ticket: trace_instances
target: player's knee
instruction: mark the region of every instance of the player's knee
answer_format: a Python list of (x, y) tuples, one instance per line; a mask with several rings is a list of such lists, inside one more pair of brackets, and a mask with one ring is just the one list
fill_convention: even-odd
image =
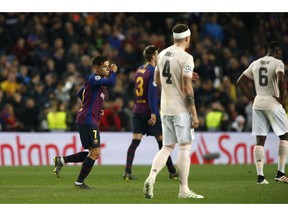
[(173, 151), (174, 147), (174, 145), (168, 145), (170, 146), (164, 145), (163, 144), (162, 149), (165, 149), (170, 152), (170, 155)]
[(89, 157), (94, 160), (97, 160), (98, 159), (100, 154), (89, 154)]
[(96, 160), (99, 158), (100, 154), (100, 150), (97, 148), (93, 149), (92, 148), (89, 152), (89, 155), (88, 155), (91, 159)]
[(191, 147), (191, 144), (187, 144), (185, 145), (179, 145), (179, 150), (188, 151), (190, 151)]

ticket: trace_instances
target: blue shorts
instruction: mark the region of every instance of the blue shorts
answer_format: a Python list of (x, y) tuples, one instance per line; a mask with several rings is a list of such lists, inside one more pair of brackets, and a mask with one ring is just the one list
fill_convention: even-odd
[(94, 125), (91, 125), (77, 124), (77, 126), (79, 133), (82, 145), (84, 149), (95, 148), (100, 147), (100, 137), (99, 130), (98, 126)]

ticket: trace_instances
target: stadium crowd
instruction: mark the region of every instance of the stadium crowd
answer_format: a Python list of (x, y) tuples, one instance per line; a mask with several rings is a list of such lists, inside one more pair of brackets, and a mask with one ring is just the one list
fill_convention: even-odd
[(191, 44), (189, 52), (194, 56), (195, 70), (201, 78), (194, 83), (196, 103), (200, 121), (199, 131), (251, 131), (251, 105), (235, 85), (239, 76), (253, 60), (265, 55), (267, 43), (271, 40), (278, 40), (283, 46), (283, 61), (287, 68), (288, 58), (288, 13), (282, 13), (0, 13), (0, 131), (75, 131), (76, 127), (74, 123), (77, 113), (81, 106), (80, 100), (77, 99), (77, 92), (85, 81), (85, 77), (91, 73), (91, 58), (101, 53), (109, 58), (111, 62), (118, 65), (119, 71), (115, 87), (108, 90), (105, 105), (105, 115), (101, 120), (100, 127), (101, 131), (131, 131), (131, 115), (134, 102), (134, 77), (137, 67), (143, 63), (142, 52), (145, 46), (151, 44), (158, 46), (160, 50), (172, 43), (171, 32), (172, 26), (179, 22), (187, 24), (191, 30)]

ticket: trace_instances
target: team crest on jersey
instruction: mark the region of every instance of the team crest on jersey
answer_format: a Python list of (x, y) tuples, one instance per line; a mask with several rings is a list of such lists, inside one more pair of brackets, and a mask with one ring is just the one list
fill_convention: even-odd
[(97, 81), (101, 79), (101, 76), (95, 76), (95, 80)]
[(187, 73), (193, 72), (192, 71), (192, 67), (189, 65), (188, 64), (185, 68), (184, 72)]
[(281, 64), (280, 67), (282, 69), (284, 69), (284, 64)]
[(105, 98), (105, 94), (103, 93), (101, 93), (100, 96), (104, 101)]

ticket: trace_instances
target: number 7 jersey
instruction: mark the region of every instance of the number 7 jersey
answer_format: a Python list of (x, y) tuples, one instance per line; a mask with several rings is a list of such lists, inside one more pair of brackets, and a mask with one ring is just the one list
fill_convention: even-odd
[(247, 69), (242, 73), (254, 81), (255, 91), (256, 89), (256, 96), (253, 105), (253, 109), (262, 110), (271, 110), (278, 106), (282, 105), (272, 96), (279, 97), (279, 92), (277, 72), (281, 72), (285, 73), (284, 70), (284, 65), (282, 61), (271, 56), (265, 56), (251, 63)]
[(185, 96), (183, 92), (183, 75), (191, 78), (192, 83), (192, 76), (194, 68), (194, 62), (193, 57), (182, 48), (175, 45), (172, 45), (159, 53), (157, 63), (156, 70), (159, 70), (160, 76), (161, 88), (161, 114), (171, 116), (178, 115), (184, 112), (188, 112), (189, 111), (185, 102)]

